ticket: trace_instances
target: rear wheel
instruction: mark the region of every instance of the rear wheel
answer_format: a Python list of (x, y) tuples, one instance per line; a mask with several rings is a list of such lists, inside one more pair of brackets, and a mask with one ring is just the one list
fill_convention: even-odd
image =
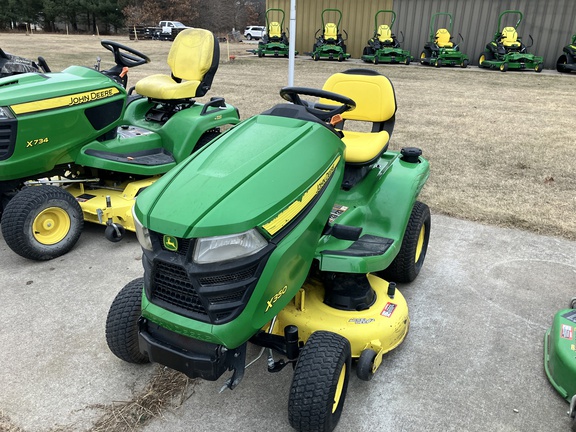
[(301, 352), (295, 368), (289, 398), (288, 412), (290, 424), (298, 431), (332, 431), (336, 426), (340, 418), (345, 400), (351, 365), (351, 350), (349, 340), (337, 334), (325, 331), (317, 331), (311, 335)]
[(49, 260), (62, 255), (70, 251), (79, 239), (83, 226), (83, 217), (81, 207), (72, 195), (60, 187), (46, 185), (25, 188), (18, 193), (7, 205), (2, 217), (1, 229), (6, 242), (11, 249), (22, 257), (33, 260)]
[(148, 357), (139, 351), (138, 334), (138, 321), (140, 317), (143, 285), (143, 278), (139, 278), (130, 282), (122, 288), (113, 301), (109, 310), (106, 322), (106, 340), (109, 348), (112, 353), (122, 360), (131, 363), (141, 364), (150, 362)]
[(478, 61), (478, 66), (481, 67), (486, 67), (483, 65), (486, 60), (486, 55), (487, 54), (483, 53), (479, 56)]
[(412, 282), (418, 275), (422, 267), (426, 255), (429, 239), (431, 223), (430, 211), (427, 205), (422, 202), (416, 201), (412, 210), (403, 239), (400, 251), (391, 264), (382, 274), (386, 280), (398, 282)]
[(420, 55), (420, 63), (423, 64), (424, 64), (426, 59), (427, 59), (427, 55), (425, 54), (428, 54), (424, 51), (422, 51)]
[(565, 66), (567, 63), (567, 56), (565, 55), (561, 55), (558, 59), (556, 65), (557, 71), (562, 73), (567, 71), (565, 67)]

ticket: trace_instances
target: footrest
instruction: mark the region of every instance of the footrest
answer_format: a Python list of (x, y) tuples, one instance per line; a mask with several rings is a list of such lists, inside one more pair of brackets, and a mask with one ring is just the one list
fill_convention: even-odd
[(356, 257), (362, 257), (383, 255), (393, 243), (393, 239), (369, 235), (365, 235), (361, 237), (346, 249), (340, 250), (325, 250), (321, 251), (321, 254)]
[(164, 165), (176, 162), (173, 156), (163, 148), (157, 148), (153, 149), (129, 153), (117, 153), (99, 150), (89, 149), (85, 150), (85, 154), (94, 157), (118, 162), (149, 166)]

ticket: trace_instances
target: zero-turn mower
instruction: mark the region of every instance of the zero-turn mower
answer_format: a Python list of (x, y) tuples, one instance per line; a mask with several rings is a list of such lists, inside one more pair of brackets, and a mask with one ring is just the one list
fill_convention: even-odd
[[(429, 165), (419, 148), (407, 147), (398, 152), (387, 150), (396, 112), (396, 97), (391, 83), (385, 76), (365, 69), (354, 69), (332, 75), (321, 89), (285, 86), (279, 94), (291, 104), (280, 104), (243, 122), (190, 157), (140, 195), (133, 210), (137, 236), (143, 248), (144, 277), (129, 282), (112, 301), (105, 326), (108, 346), (118, 358), (133, 363), (157, 362), (191, 376), (216, 381), (227, 371), (233, 371), (223, 388), (234, 389), (243, 377), (245, 368), (255, 363), (245, 357), (248, 341), (262, 348), (259, 357), (268, 351), (267, 371), (276, 372), (288, 365), (295, 369), (287, 403), (290, 424), (297, 430), (331, 431), (340, 419), (354, 362), (357, 378), (370, 381), (385, 355), (405, 339), (410, 324), (407, 302), (394, 283), (414, 281), (423, 266), (430, 233), (430, 210), (417, 198), (429, 175)], [(347, 121), (371, 122), (372, 132), (348, 131)], [(315, 104), (304, 96), (321, 98)]]
[(556, 65), (557, 71), (562, 73), (576, 71), (576, 33), (572, 37), (571, 43), (567, 45), (563, 48), (563, 53), (558, 59)]
[[(342, 17), (342, 12), (337, 9), (324, 9), (321, 14), (322, 22), (322, 28), (317, 30), (315, 34), (316, 41), (310, 54), (315, 61), (325, 58), (332, 60), (336, 59), (340, 62), (350, 58), (350, 54), (346, 52), (346, 47), (345, 42), (348, 37), (347, 31), (343, 30), (346, 37), (343, 38), (340, 28)], [(335, 12), (338, 17), (337, 23), (331, 22), (327, 22), (326, 18), (330, 12)]]
[[(482, 68), (498, 69), (503, 72), (509, 70), (516, 70), (531, 69), (537, 72), (541, 72), (543, 67), (543, 57), (528, 53), (527, 49), (533, 45), (533, 39), (530, 34), (531, 44), (527, 47), (517, 33), (517, 29), (523, 18), (523, 14), (518, 10), (506, 10), (499, 15), (497, 27), (492, 41), (486, 45), (485, 49), (478, 58), (478, 66)], [(502, 27), (502, 19), (507, 15), (519, 15), (515, 25)]]
[(79, 238), (85, 220), (106, 225), (105, 236), (114, 242), (121, 239), (126, 229), (133, 231), (132, 208), (137, 195), (156, 180), (218, 134), (222, 127), (239, 123), (238, 111), (225, 103), (224, 98), (213, 98), (205, 104), (196, 103), (193, 98), (203, 96), (209, 89), (219, 62), (218, 41), (210, 31), (199, 29), (188, 29), (178, 35), (171, 48), (168, 59), (172, 75), (156, 74), (140, 80), (135, 86), (136, 94), (129, 95), (126, 89), (128, 68), (146, 63), (150, 60), (142, 53), (113, 41), (102, 40), (102, 45), (113, 53), (116, 64), (110, 70), (102, 71), (74, 65), (58, 73), (25, 73), (0, 79), (0, 199), (2, 215), (1, 226), (3, 237), (11, 249), (25, 258), (40, 260), (52, 259), (69, 251)]
[[(394, 11), (390, 10), (379, 10), (375, 16), (375, 25), (373, 38), (368, 41), (368, 45), (364, 49), (361, 59), (365, 62), (377, 64), (380, 63), (397, 63), (410, 64), (412, 57), (409, 51), (402, 49), (396, 35), (392, 32), (392, 28), (396, 19), (396, 15)], [(391, 13), (390, 24), (378, 24), (378, 16), (385, 13)], [(400, 32), (402, 36), (404, 35)]]
[[(266, 12), (266, 32), (259, 43), (257, 49), (248, 51), (262, 57), (269, 55), (276, 57), (282, 56), (286, 58), (289, 54), (289, 41), (284, 28), (285, 12), (281, 9), (270, 8)], [(273, 12), (280, 16), (280, 21), (272, 21), (270, 17)], [(297, 50), (294, 54), (297, 55)]]
[[(454, 45), (452, 41), (453, 19), (451, 13), (436, 13), (432, 15), (430, 22), (430, 28), (429, 41), (425, 43), (424, 48), (420, 56), (420, 63), (423, 65), (429, 65), (438, 67), (445, 66), (460, 66), (465, 69), (469, 63), (468, 56), (461, 52), (458, 44)], [(448, 17), (448, 28), (438, 28), (436, 25), (436, 19), (442, 16)], [(459, 33), (460, 41), (463, 41), (463, 37)]]
[(570, 300), (569, 308), (561, 310), (554, 316), (552, 326), (545, 332), (544, 351), (544, 362), (546, 375), (553, 386), (560, 395), (570, 404), (568, 414), (572, 422), (572, 430), (576, 431), (576, 296)]

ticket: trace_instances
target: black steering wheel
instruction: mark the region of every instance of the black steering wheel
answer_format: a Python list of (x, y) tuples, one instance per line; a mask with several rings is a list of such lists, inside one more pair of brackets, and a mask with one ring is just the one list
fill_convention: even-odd
[[(308, 112), (323, 121), (328, 121), (334, 116), (355, 109), (356, 105), (355, 101), (343, 95), (319, 89), (300, 87), (285, 87), (280, 90), (280, 96), (284, 99), (297, 105), (304, 106)], [(312, 103), (300, 98), (301, 95), (321, 98), (326, 99), (340, 103), (342, 105), (332, 105), (317, 103)]]
[(102, 40), (101, 45), (113, 53), (115, 63), (121, 67), (129, 67), (129, 68), (141, 65), (150, 62), (149, 57), (138, 51), (114, 41), (108, 40)]

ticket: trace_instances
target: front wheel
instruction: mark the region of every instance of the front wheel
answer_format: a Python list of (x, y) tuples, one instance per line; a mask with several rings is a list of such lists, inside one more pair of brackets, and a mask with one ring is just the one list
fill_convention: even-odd
[(302, 349), (295, 369), (289, 397), (288, 414), (290, 423), (297, 431), (332, 431), (336, 426), (340, 418), (345, 400), (351, 365), (351, 350), (349, 340), (335, 333), (324, 331), (317, 331), (312, 334)]
[(65, 190), (59, 187), (47, 185), (29, 187), (21, 190), (7, 205), (2, 217), (1, 229), (6, 242), (11, 249), (22, 257), (33, 260), (49, 260), (62, 255), (70, 251), (79, 239), (83, 226), (83, 216), (81, 207), (73, 196)]
[(374, 350), (370, 349), (366, 349), (361, 352), (357, 363), (356, 370), (358, 378), (365, 381), (370, 381), (374, 375), (375, 371), (374, 367), (377, 354)]
[(440, 68), (442, 65), (443, 64), (442, 59), (437, 59), (435, 65), (438, 68)]
[(463, 68), (467, 68), (469, 64), (469, 61), (467, 60), (463, 60), (462, 64), (461, 62), (461, 67)]
[(429, 239), (431, 223), (431, 217), (429, 207), (422, 202), (416, 201), (412, 210), (401, 245), (400, 251), (391, 264), (383, 273), (384, 279), (397, 282), (412, 282), (418, 275), (422, 267), (426, 255)]
[(567, 72), (565, 66), (567, 63), (567, 56), (565, 55), (561, 55), (558, 59), (556, 65), (556, 67), (557, 71), (562, 73)]
[(508, 67), (508, 63), (502, 63), (500, 66), (500, 71), (503, 72), (504, 72), (508, 71), (509, 65)]
[(106, 339), (108, 347), (113, 354), (122, 360), (131, 363), (140, 364), (149, 362), (147, 355), (143, 354), (139, 351), (138, 333), (138, 321), (140, 317), (143, 285), (143, 278), (138, 278), (130, 282), (122, 288), (113, 301), (109, 310), (106, 322)]
[(543, 70), (543, 66), (542, 63), (540, 63), (536, 65), (534, 69), (535, 71), (535, 72), (539, 73)]

